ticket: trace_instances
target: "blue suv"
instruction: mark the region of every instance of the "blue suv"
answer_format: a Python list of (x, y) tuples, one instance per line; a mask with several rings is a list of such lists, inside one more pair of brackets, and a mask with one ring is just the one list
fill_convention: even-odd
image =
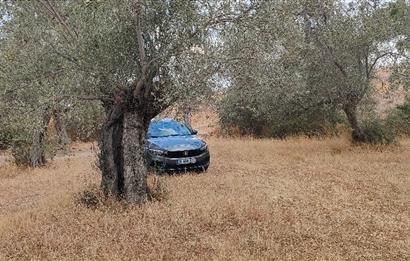
[(152, 120), (149, 125), (147, 141), (147, 158), (149, 165), (157, 170), (164, 171), (206, 171), (210, 163), (210, 156), (207, 144), (196, 135), (198, 131), (192, 130), (182, 123), (170, 118), (164, 118), (166, 119)]

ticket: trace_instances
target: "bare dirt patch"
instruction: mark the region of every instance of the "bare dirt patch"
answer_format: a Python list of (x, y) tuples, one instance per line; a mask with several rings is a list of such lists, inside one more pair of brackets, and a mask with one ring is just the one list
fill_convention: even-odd
[[(410, 256), (410, 146), (410, 140), (403, 140), (400, 147), (379, 150), (353, 146), (342, 140), (320, 140), (293, 139), (287, 141), (244, 139), (212, 139), (208, 142), (213, 158), (208, 173), (200, 175), (185, 175), (160, 178), (168, 190), (166, 199), (139, 207), (120, 207), (114, 204), (94, 209), (88, 209), (74, 203), (74, 195), (93, 184), (98, 184), (99, 178), (92, 166), (93, 155), (59, 159), (46, 168), (4, 177), (0, 174), (0, 204), (4, 207), (0, 211), (0, 260), (19, 259), (63, 259), (124, 260), (147, 259), (155, 260), (162, 259), (288, 260), (337, 259), (396, 260), (408, 260)], [(22, 170), (2, 168), (1, 172)]]

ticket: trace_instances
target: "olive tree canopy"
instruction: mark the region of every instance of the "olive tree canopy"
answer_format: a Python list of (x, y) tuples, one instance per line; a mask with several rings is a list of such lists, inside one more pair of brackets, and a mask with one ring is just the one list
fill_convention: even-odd
[[(228, 92), (225, 104), (236, 103), (235, 110), (241, 116), (252, 115), (257, 119), (267, 119), (271, 121), (287, 121), (291, 118), (313, 112), (313, 115), (335, 109), (343, 110), (353, 131), (354, 140), (363, 142), (367, 139), (358, 116), (358, 108), (366, 98), (370, 97), (374, 87), (371, 83), (379, 69), (386, 67), (391, 70), (399, 65), (408, 64), (408, 53), (401, 46), (408, 38), (409, 21), (408, 16), (408, 4), (404, 1), (373, 1), (309, 0), (291, 1), (283, 0), (281, 1), (266, 1), (247, 19), (235, 24), (224, 33), (225, 44), (223, 49), (227, 73), (231, 77), (232, 87)], [(402, 77), (405, 68), (401, 67)]]
[(101, 132), (100, 145), (100, 167), (102, 174), (102, 188), (105, 193), (134, 202), (142, 202), (150, 198), (146, 182), (147, 168), (144, 156), (146, 132), (151, 119), (183, 96), (199, 90), (210, 75), (203, 72), (199, 78), (190, 68), (208, 54), (209, 28), (245, 17), (254, 6), (254, 1), (186, 1), (182, 0), (164, 1), (142, 0), (64, 0), (60, 1), (39, 0), (35, 1), (2, 1), (2, 8), (9, 14), (2, 28), (5, 43), (1, 48), (1, 62), (5, 65), (1, 70), (1, 87), (6, 107), (16, 111), (19, 119), (26, 117), (28, 122), (20, 121), (23, 126), (35, 126), (29, 121), (36, 121), (37, 140), (32, 147), (41, 146), (50, 112), (67, 105), (74, 104), (74, 100), (100, 101), (106, 116)]

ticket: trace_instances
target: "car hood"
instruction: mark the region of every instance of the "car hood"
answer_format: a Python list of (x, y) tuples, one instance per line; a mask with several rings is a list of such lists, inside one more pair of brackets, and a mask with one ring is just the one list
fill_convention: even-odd
[(176, 136), (164, 137), (152, 138), (148, 138), (148, 146), (149, 148), (153, 148), (160, 149), (168, 151), (178, 151), (193, 150), (198, 149), (204, 146), (205, 142), (201, 140), (201, 139), (194, 135), (190, 135), (192, 136)]

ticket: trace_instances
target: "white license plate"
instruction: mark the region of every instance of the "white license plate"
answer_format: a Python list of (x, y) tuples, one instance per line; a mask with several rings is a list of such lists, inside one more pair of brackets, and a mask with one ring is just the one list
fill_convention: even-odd
[(178, 159), (177, 161), (177, 165), (183, 165), (187, 164), (196, 163), (196, 159), (194, 158), (181, 158), (183, 159)]

